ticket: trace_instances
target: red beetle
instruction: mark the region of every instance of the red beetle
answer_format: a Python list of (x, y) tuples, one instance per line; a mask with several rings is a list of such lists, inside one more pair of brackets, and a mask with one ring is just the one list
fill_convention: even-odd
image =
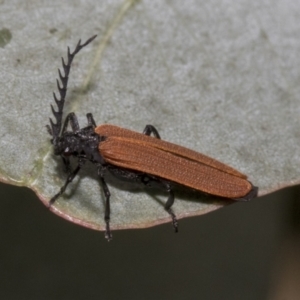
[[(247, 180), (247, 176), (232, 168), (212, 158), (178, 145), (161, 140), (158, 132), (153, 125), (147, 125), (142, 134), (133, 131), (108, 124), (97, 126), (91, 113), (87, 113), (88, 126), (80, 129), (77, 118), (73, 112), (69, 113), (62, 126), (62, 116), (71, 64), (76, 54), (84, 47), (96, 38), (96, 34), (81, 45), (80, 39), (72, 54), (68, 47), (68, 59), (66, 64), (62, 58), (64, 75), (58, 70), (61, 83), (57, 82), (60, 99), (54, 94), (54, 99), (58, 109), (57, 111), (51, 106), (56, 122), (55, 124), (50, 117), (50, 123), (47, 127), (49, 133), (52, 137), (51, 142), (54, 148), (54, 154), (61, 156), (69, 175), (64, 185), (56, 195), (49, 202), (50, 207), (58, 197), (64, 193), (68, 184), (72, 181), (87, 160), (96, 165), (101, 184), (105, 195), (105, 218), (106, 226), (105, 237), (110, 241), (112, 237), (109, 224), (110, 220), (110, 193), (105, 180), (105, 174), (107, 171), (118, 178), (140, 183), (145, 186), (159, 188), (169, 193), (164, 209), (170, 214), (175, 231), (178, 232), (178, 223), (176, 217), (171, 208), (174, 202), (174, 185), (180, 185), (213, 195), (240, 201), (250, 200), (257, 196), (258, 188), (254, 186)], [(71, 155), (78, 158), (78, 166), (72, 171), (69, 163)], [(72, 131), (66, 131), (70, 122)]]

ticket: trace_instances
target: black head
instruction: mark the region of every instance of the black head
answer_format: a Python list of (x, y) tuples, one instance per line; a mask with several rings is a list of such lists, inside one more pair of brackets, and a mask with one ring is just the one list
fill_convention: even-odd
[(56, 138), (54, 146), (54, 154), (56, 155), (69, 156), (74, 155), (72, 156), (77, 156), (83, 151), (82, 148), (82, 144), (79, 137), (78, 137), (76, 133), (70, 132), (64, 132), (61, 137)]

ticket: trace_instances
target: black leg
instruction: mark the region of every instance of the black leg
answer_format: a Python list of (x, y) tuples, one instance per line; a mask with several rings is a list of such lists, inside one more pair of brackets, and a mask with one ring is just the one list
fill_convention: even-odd
[(108, 241), (112, 240), (112, 235), (110, 229), (110, 197), (111, 195), (107, 185), (103, 177), (103, 168), (99, 167), (98, 172), (100, 178), (100, 182), (104, 193), (105, 199), (105, 217), (104, 217), (106, 225), (105, 236), (105, 237)]
[(161, 139), (159, 134), (156, 128), (152, 125), (146, 125), (144, 130), (143, 133), (144, 134), (150, 136), (151, 134), (152, 133), (155, 138)]
[(168, 183), (166, 183), (166, 187), (168, 192), (169, 192), (169, 196), (167, 201), (165, 205), (165, 210), (169, 213), (172, 218), (172, 222), (175, 232), (178, 232), (178, 222), (176, 216), (171, 208), (174, 203), (175, 197), (174, 198), (174, 193), (170, 184)]
[(64, 157), (66, 156), (61, 155), (62, 160), (65, 167), (65, 172), (69, 174), (72, 172), (70, 165), (70, 162), (69, 157)]
[(71, 127), (73, 132), (76, 132), (80, 130), (80, 129), (76, 115), (72, 112), (68, 114), (64, 122), (62, 133), (62, 134), (66, 132), (69, 123), (70, 121)]
[(64, 193), (69, 183), (72, 182), (75, 177), (81, 168), (82, 166), (85, 162), (85, 160), (81, 159), (80, 159), (78, 163), (78, 166), (69, 174), (65, 183), (61, 188), (59, 192), (53, 197), (51, 199), (49, 202), (48, 207), (52, 207), (51, 206), (56, 200), (59, 197)]
[(169, 196), (164, 208), (169, 213), (172, 218), (172, 222), (175, 232), (178, 232), (178, 222), (176, 216), (171, 208), (174, 203), (175, 198), (174, 193), (174, 192), (170, 183), (170, 182), (161, 179), (147, 174), (142, 174), (144, 175), (140, 175), (140, 181), (146, 186), (152, 188), (150, 187), (155, 187), (168, 192)]
[(91, 126), (95, 128), (97, 126), (94, 119), (92, 114), (90, 113), (89, 112), (86, 116), (88, 121), (88, 126)]
[[(168, 192), (169, 192), (169, 196), (167, 201), (165, 205), (165, 210), (169, 213), (172, 218), (172, 222), (175, 232), (178, 232), (178, 222), (176, 216), (171, 208), (174, 203), (175, 197), (174, 198), (174, 193), (170, 184), (170, 183), (162, 181), (161, 182), (165, 187)], [(156, 128), (152, 125), (146, 125), (144, 130), (143, 133), (144, 134), (150, 136), (152, 133), (155, 138), (161, 139), (159, 134)], [(147, 184), (149, 185), (149, 181)]]

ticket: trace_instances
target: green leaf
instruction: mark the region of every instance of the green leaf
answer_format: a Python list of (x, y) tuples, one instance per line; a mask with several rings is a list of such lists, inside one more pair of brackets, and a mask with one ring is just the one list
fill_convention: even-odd
[[(3, 182), (30, 187), (46, 205), (67, 179), (60, 160), (53, 156), (49, 136), (45, 127), (51, 114), (52, 92), (56, 90), (57, 68), (61, 68), (60, 56), (66, 57), (67, 45), (73, 50), (80, 37), (83, 41), (97, 33), (97, 39), (76, 57), (72, 67), (65, 113), (75, 111), (82, 127), (86, 125), (85, 113), (92, 112), (97, 123), (110, 123), (141, 132), (146, 124), (153, 124), (159, 131), (163, 139), (191, 148), (226, 163), (248, 175), (251, 182), (260, 187), (260, 195), (299, 183), (300, 147), (299, 122), (300, 69), (299, 6), (293, 2), (279, 1), (275, 3), (204, 1), (119, 1), (101, 2), (94, 0), (75, 5), (73, 1), (53, 1), (48, 6), (31, 1), (10, 1), (1, 3), (0, 46), (0, 137), (0, 178)], [(108, 178), (111, 194), (111, 228), (141, 228), (170, 221), (170, 216), (162, 209), (168, 195), (126, 186), (112, 178)], [(66, 219), (94, 229), (104, 229), (103, 212), (104, 196), (100, 189), (95, 168), (91, 165), (84, 169), (68, 189), (66, 195), (58, 199), (52, 210)], [(179, 218), (206, 213), (230, 203), (196, 193), (179, 190), (176, 194), (175, 212)]]

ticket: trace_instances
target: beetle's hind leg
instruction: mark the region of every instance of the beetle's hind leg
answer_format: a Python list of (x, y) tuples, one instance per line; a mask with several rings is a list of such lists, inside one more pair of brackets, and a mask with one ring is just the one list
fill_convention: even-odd
[(178, 222), (176, 216), (171, 208), (174, 203), (175, 197), (174, 192), (172, 186), (170, 182), (147, 174), (142, 174), (144, 175), (140, 175), (140, 179), (143, 184), (148, 187), (155, 187), (168, 192), (169, 196), (166, 203), (164, 207), (165, 209), (169, 214), (172, 218), (172, 222), (175, 232), (178, 232)]
[(169, 196), (167, 202), (165, 204), (165, 210), (169, 213), (172, 218), (172, 222), (175, 232), (178, 232), (178, 222), (176, 216), (171, 208), (174, 203), (175, 198), (173, 189), (169, 183), (166, 183), (166, 188), (169, 193)]
[(160, 139), (161, 139), (159, 134), (156, 128), (152, 125), (146, 125), (143, 131), (143, 134), (150, 136), (152, 133), (154, 137)]

